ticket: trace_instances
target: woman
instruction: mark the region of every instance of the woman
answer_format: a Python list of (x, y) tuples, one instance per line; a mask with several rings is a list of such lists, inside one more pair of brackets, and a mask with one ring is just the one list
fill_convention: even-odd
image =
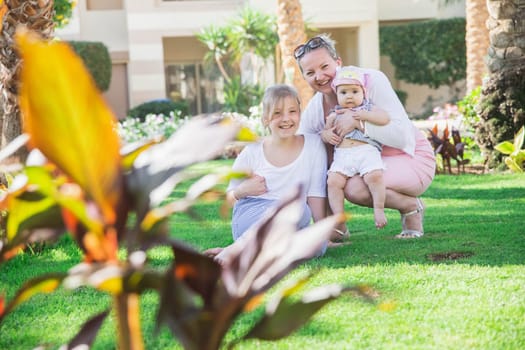
[[(361, 129), (371, 138), (384, 144), (382, 155), (386, 168), (384, 172), (384, 181), (386, 188), (385, 207), (399, 210), (401, 215), (402, 231), (395, 238), (416, 238), (424, 234), (423, 223), (424, 205), (418, 197), (423, 194), (432, 182), (435, 172), (435, 159), (433, 150), (425, 135), (418, 130), (409, 119), (387, 77), (381, 71), (354, 67), (367, 76), (366, 88), (369, 101), (389, 114), (390, 121), (387, 125), (381, 126), (366, 122), (363, 127), (353, 117), (353, 112), (347, 109), (339, 110), (342, 114), (333, 128), (325, 129), (325, 122), (329, 112), (337, 105), (337, 97), (331, 86), (336, 70), (343, 64), (335, 49), (334, 41), (324, 34), (315, 37), (295, 49), (294, 55), (304, 78), (316, 93), (303, 113), (299, 133), (307, 134), (312, 133), (320, 134), (326, 144), (354, 129)], [(366, 185), (361, 177), (354, 177), (345, 185), (345, 197), (354, 204), (372, 207), (372, 197)]]

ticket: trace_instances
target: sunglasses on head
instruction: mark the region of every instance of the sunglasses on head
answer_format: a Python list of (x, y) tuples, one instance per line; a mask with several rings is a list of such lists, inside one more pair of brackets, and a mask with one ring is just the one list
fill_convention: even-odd
[(300, 58), (305, 54), (307, 49), (312, 50), (328, 45), (325, 40), (320, 37), (316, 36), (318, 37), (314, 37), (309, 40), (304, 44), (299, 45), (294, 51), (294, 55), (295, 59), (299, 59)]

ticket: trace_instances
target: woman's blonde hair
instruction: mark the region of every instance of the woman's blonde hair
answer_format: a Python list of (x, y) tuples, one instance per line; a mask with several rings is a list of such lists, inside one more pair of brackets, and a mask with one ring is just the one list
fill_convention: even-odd
[[(302, 73), (302, 67), (300, 63), (301, 59), (307, 54), (312, 51), (317, 49), (322, 48), (326, 49), (330, 56), (335, 60), (336, 60), (340, 57), (335, 48), (336, 41), (332, 39), (328, 33), (322, 33), (311, 38), (303, 44), (298, 46), (294, 52), (294, 56), (300, 47), (303, 50), (299, 57), (295, 57), (297, 63)], [(316, 45), (313, 49), (309, 43), (313, 43), (315, 39), (320, 39), (320, 45)]]
[(266, 88), (262, 101), (262, 114), (263, 124), (266, 126), (270, 119), (277, 104), (287, 97), (291, 97), (295, 99), (300, 107), (300, 101), (297, 90), (292, 86), (285, 84), (276, 84)]

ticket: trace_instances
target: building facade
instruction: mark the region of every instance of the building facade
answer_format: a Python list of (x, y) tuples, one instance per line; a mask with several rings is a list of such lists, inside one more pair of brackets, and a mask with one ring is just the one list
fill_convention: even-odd
[[(68, 26), (56, 31), (56, 35), (64, 40), (102, 41), (108, 48), (113, 62), (112, 82), (110, 88), (104, 95), (118, 117), (123, 118), (129, 108), (150, 100), (167, 98), (188, 100), (193, 113), (210, 112), (217, 108), (221, 98), (222, 82), (219, 73), (202, 65), (207, 48), (195, 36), (203, 28), (212, 25), (220, 26), (239, 13), (241, 7), (248, 6), (269, 14), (275, 13), (277, 2), (265, 0), (78, 0), (72, 20)], [(358, 0), (301, 0), (304, 18), (315, 27), (330, 34), (335, 40), (344, 63), (381, 69), (393, 80), (393, 70), (386, 57), (379, 56), (379, 27), (384, 24), (401, 23), (426, 19), (465, 16), (465, 1), (460, 1), (445, 7), (437, 0), (373, 0), (366, 2)], [(392, 80), (394, 87), (408, 92), (407, 111), (414, 113), (419, 108), (418, 103), (429, 93), (436, 94), (445, 93)]]

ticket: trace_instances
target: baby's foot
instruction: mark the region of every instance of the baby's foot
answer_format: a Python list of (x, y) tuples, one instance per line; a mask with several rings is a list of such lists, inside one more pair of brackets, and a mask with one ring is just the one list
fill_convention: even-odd
[(384, 210), (383, 209), (375, 208), (374, 209), (374, 216), (376, 228), (380, 229), (385, 227), (387, 223), (387, 221)]

